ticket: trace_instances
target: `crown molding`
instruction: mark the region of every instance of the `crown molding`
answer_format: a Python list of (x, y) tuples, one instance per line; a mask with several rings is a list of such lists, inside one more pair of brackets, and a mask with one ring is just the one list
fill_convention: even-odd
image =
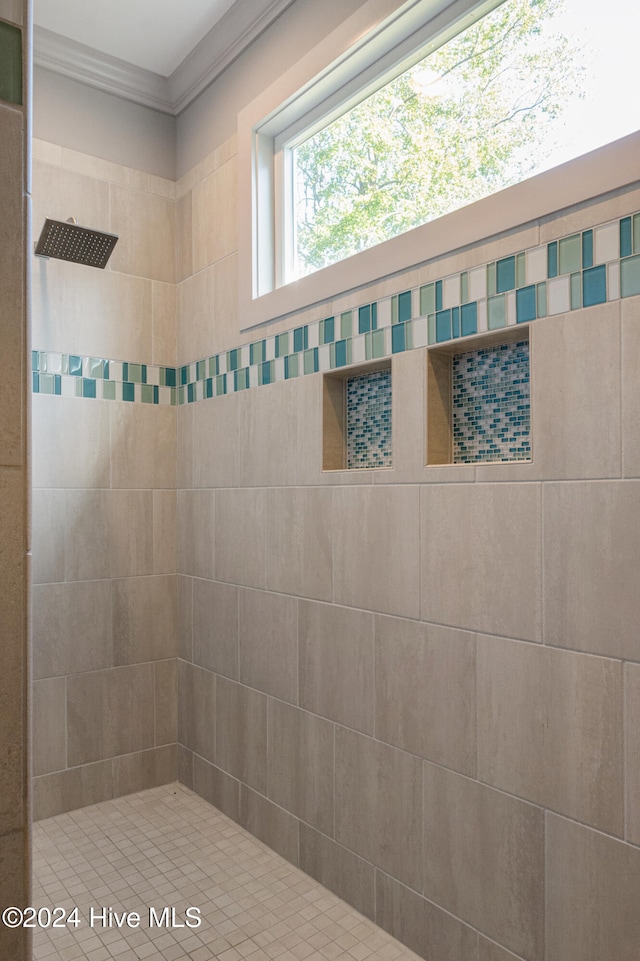
[(134, 65), (37, 25), (33, 29), (33, 58), (36, 65), (102, 91), (174, 116), (180, 113), (240, 55), (294, 0), (253, 0), (250, 4), (236, 3), (206, 35), (168, 78)]

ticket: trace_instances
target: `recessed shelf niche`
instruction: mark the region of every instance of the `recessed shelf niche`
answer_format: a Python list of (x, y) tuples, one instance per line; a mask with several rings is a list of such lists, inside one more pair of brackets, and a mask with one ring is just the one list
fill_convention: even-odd
[(504, 329), (495, 335), (469, 339), (462, 351), (460, 342), (428, 350), (427, 389), (427, 465), (498, 463), (531, 461), (530, 414), (529, 329), (520, 327), (506, 335)]
[(392, 410), (391, 365), (387, 362), (364, 365), (324, 375), (323, 382), (323, 470), (390, 468), (392, 464)]

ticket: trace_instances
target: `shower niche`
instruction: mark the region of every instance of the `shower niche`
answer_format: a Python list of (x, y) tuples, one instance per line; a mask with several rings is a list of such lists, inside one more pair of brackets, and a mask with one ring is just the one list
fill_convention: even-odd
[(504, 330), (478, 338), (471, 338), (463, 346), (460, 341), (427, 350), (427, 467), (436, 465), (527, 462), (531, 460), (529, 330), (520, 327), (506, 334)]
[(390, 361), (385, 361), (350, 368), (344, 371), (327, 373), (323, 379), (323, 471), (392, 468), (392, 375)]

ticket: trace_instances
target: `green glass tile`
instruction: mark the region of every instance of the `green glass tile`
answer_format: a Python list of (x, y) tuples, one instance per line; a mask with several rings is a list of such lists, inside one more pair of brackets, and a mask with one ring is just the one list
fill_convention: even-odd
[(411, 350), (413, 347), (413, 320), (406, 322), (404, 326), (405, 328), (405, 346), (406, 350)]
[(581, 259), (581, 235), (577, 234), (566, 238), (561, 239), (558, 244), (558, 266), (560, 275), (574, 272), (580, 270), (582, 266)]
[(385, 334), (384, 329), (372, 331), (373, 355), (374, 358), (381, 358), (385, 356)]
[(469, 297), (469, 287), (468, 272), (464, 270), (460, 275), (460, 301), (462, 305), (468, 303)]
[(32, 371), (38, 371), (40, 364), (40, 356), (38, 351), (32, 350)]
[(89, 360), (89, 377), (96, 379), (102, 379), (103, 375), (103, 362), (101, 359), (91, 358)]
[(487, 265), (487, 296), (494, 296), (497, 292), (497, 281), (496, 262)]
[(83, 378), (77, 378), (74, 383), (75, 393), (75, 397), (83, 397)]
[(19, 27), (0, 21), (0, 99), (9, 103), (21, 105), (23, 101), (22, 94), (22, 33)]
[(371, 329), (376, 331), (377, 327), (377, 302), (373, 302), (371, 305)]
[(195, 383), (189, 383), (187, 386), (187, 403), (194, 403), (196, 399), (195, 388)]
[(103, 399), (110, 400), (115, 400), (115, 390), (116, 386), (114, 381), (109, 381), (105, 380), (103, 383), (103, 387), (102, 391)]
[(284, 358), (285, 362), (285, 379), (290, 379), (298, 376), (298, 354), (291, 354)]
[(488, 329), (493, 330), (506, 326), (506, 302), (504, 293), (493, 297), (489, 297), (487, 302), (488, 324)]
[(62, 354), (61, 366), (61, 370), (62, 374), (69, 375), (69, 356), (66, 354)]
[(205, 380), (204, 387), (204, 394), (205, 398), (210, 399), (214, 396), (213, 381), (213, 377), (209, 377)]
[(143, 403), (152, 404), (154, 403), (154, 392), (153, 385), (148, 385), (144, 384), (146, 385), (142, 385), (141, 392), (141, 398)]
[(558, 274), (558, 246), (557, 242), (552, 242), (547, 245), (547, 278), (555, 278)]
[(640, 213), (636, 213), (633, 218), (632, 228), (633, 242), (633, 253), (640, 253)]
[(297, 328), (293, 331), (293, 350), (297, 353), (307, 349), (308, 347), (308, 328), (307, 325)]
[(436, 305), (435, 284), (431, 283), (420, 288), (420, 316), (426, 316), (435, 313)]
[(547, 313), (547, 299), (546, 282), (541, 282), (536, 287), (536, 312), (538, 318), (546, 317)]
[(69, 355), (68, 360), (68, 372), (70, 375), (80, 377), (82, 374), (82, 357), (75, 355)]
[(174, 386), (171, 390), (171, 401), (170, 399), (171, 406), (177, 406), (179, 401), (178, 400), (178, 388)]
[(627, 297), (640, 294), (640, 255), (637, 255), (621, 261), (620, 268), (621, 297)]
[(435, 313), (430, 313), (428, 316), (428, 343), (431, 344), (436, 343), (436, 326)]
[(32, 389), (33, 393), (39, 393), (40, 377), (39, 373), (33, 370), (32, 375)]
[(582, 233), (582, 265), (584, 269), (593, 266), (593, 230), (587, 230)]
[(227, 393), (227, 374), (221, 374), (216, 376), (216, 395), (218, 396), (223, 395)]
[(219, 372), (218, 361), (218, 357), (219, 356), (215, 355), (208, 358), (208, 375), (210, 378), (215, 377)]
[(40, 373), (39, 378), (39, 393), (55, 395), (55, 378), (53, 374), (45, 373)]
[(148, 368), (146, 364), (142, 364), (141, 367), (141, 383), (143, 384), (147, 384), (148, 378), (147, 379), (147, 374)]
[(398, 295), (392, 295), (391, 300), (391, 321), (392, 325), (398, 322), (399, 313), (398, 308)]
[(185, 404), (185, 386), (180, 386), (177, 390), (177, 404), (181, 406)]
[(289, 351), (289, 332), (285, 332), (276, 336), (276, 357), (284, 357), (288, 355)]
[(352, 311), (346, 311), (341, 314), (341, 337), (342, 339), (350, 337), (353, 335)]
[(516, 286), (518, 289), (526, 285), (526, 257), (525, 252), (521, 252), (516, 255)]
[[(189, 369), (188, 365), (183, 365), (180, 369), (180, 385), (184, 386), (188, 383), (189, 377)], [(123, 373), (123, 379), (129, 379), (124, 376), (124, 371)], [(125, 368), (128, 365), (124, 365)]]
[(582, 306), (581, 301), (581, 292), (582, 280), (580, 271), (575, 273), (571, 274), (570, 281), (570, 304), (572, 310), (578, 309)]
[(627, 217), (620, 220), (620, 256), (621, 258), (632, 255), (633, 250), (632, 221), (631, 217)]
[(310, 374), (318, 371), (318, 348), (310, 348), (312, 349), (305, 350), (303, 356), (303, 366), (304, 374)]
[(227, 352), (227, 371), (235, 371), (239, 368), (240, 358), (240, 352), (237, 348), (231, 350)]
[(205, 379), (206, 375), (206, 360), (201, 360), (196, 363), (196, 380), (200, 381)]
[[(142, 372), (140, 364), (134, 364), (130, 363), (127, 365), (128, 371), (125, 379), (130, 382), (137, 383), (142, 383)], [(123, 377), (125, 376), (123, 373)]]
[(110, 362), (106, 359), (103, 363), (103, 376), (104, 380), (109, 379), (110, 373)]
[(515, 256), (511, 256), (500, 260), (496, 264), (496, 293), (503, 293), (515, 289), (516, 273)]
[(406, 322), (412, 318), (412, 294), (410, 290), (399, 294), (398, 299), (398, 322)]
[(250, 344), (250, 364), (253, 365), (261, 363), (264, 361), (265, 345), (264, 340)]
[(321, 331), (321, 344), (328, 344), (334, 342), (335, 338), (335, 321), (333, 316), (324, 319), (321, 323), (320, 327)]

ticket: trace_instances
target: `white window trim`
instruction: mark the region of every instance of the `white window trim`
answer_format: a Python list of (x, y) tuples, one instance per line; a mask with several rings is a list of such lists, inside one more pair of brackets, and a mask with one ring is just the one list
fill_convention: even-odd
[(409, 58), (423, 57), (425, 45), (434, 34), (441, 38), (446, 26), (476, 19), (478, 9), (496, 7), (501, 0), (410, 0), (398, 7), (397, 0), (370, 0), (238, 115), (238, 166), (239, 318), (242, 332), (258, 327), (461, 248), (537, 220), (552, 213), (636, 181), (640, 175), (637, 163), (640, 132), (545, 172), (290, 283), (282, 284), (284, 254), (275, 239), (285, 201), (279, 196), (280, 168), (283, 161), (282, 141), (292, 138), (302, 125), (306, 128), (332, 111), (337, 115), (356, 91), (377, 89), (383, 76), (402, 63), (405, 70)]

